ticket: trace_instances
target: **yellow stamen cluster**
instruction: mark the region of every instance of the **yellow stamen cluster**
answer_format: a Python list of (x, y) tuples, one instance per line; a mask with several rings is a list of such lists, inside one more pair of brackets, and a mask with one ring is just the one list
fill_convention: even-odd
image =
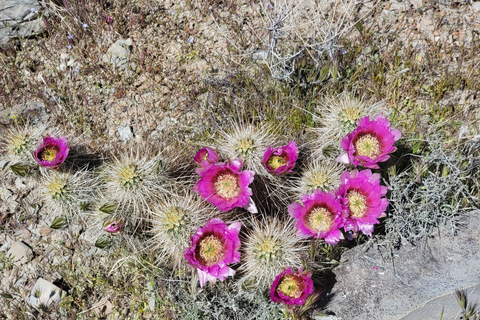
[(266, 163), (269, 166), (273, 169), (275, 170), (282, 166), (286, 165), (287, 163), (287, 158), (284, 156), (283, 156), (273, 155), (275, 156), (271, 156)]
[(225, 173), (217, 176), (214, 182), (214, 189), (216, 194), (227, 200), (237, 197), (241, 191), (240, 185), (239, 187), (238, 177), (232, 173)]
[(328, 191), (331, 187), (332, 183), (331, 181), (332, 179), (326, 174), (319, 172), (313, 172), (310, 176), (306, 177), (307, 179), (307, 185), (311, 190), (312, 191), (316, 189), (320, 189), (323, 191)]
[(251, 152), (255, 152), (256, 151), (256, 147), (254, 142), (253, 139), (249, 138), (244, 138), (246, 139), (239, 140), (237, 145), (236, 148), (236, 152), (244, 156), (251, 156)]
[(357, 105), (353, 105), (355, 106), (349, 106), (341, 108), (341, 110), (339, 113), (340, 122), (347, 123), (350, 125), (355, 125), (358, 120), (362, 117), (360, 110)]
[(291, 298), (295, 299), (300, 297), (303, 291), (299, 282), (298, 283), (299, 278), (292, 275), (284, 275), (277, 286), (277, 290), (283, 294)]
[(131, 164), (129, 165), (125, 165), (118, 169), (118, 180), (120, 184), (126, 187), (131, 187), (141, 181), (141, 179), (136, 165)]
[(255, 246), (254, 253), (255, 253), (258, 260), (271, 261), (273, 261), (281, 257), (280, 244), (276, 242), (273, 238), (269, 237), (260, 240)]
[(203, 264), (207, 266), (211, 266), (216, 264), (222, 260), (224, 256), (225, 252), (224, 246), (219, 238), (214, 235), (210, 235), (201, 240), (199, 244), (199, 254), (202, 261), (199, 261)]
[(166, 211), (162, 221), (165, 226), (165, 229), (173, 231), (178, 231), (178, 229), (185, 225), (185, 213), (183, 209), (179, 207), (173, 207)]
[(52, 147), (48, 148), (46, 148), (40, 151), (40, 153), (39, 158), (43, 161), (54, 161), (58, 152), (59, 152), (58, 148)]
[(356, 190), (352, 190), (347, 193), (348, 205), (348, 207), (350, 211), (350, 215), (353, 217), (358, 218), (363, 218), (366, 214), (368, 209), (366, 196)]
[(11, 137), (7, 137), (6, 139), (8, 148), (10, 149), (13, 154), (17, 154), (21, 153), (21, 151), (26, 149), (27, 147), (27, 136), (25, 135), (12, 135)]
[(57, 199), (59, 197), (67, 193), (67, 188), (66, 184), (67, 184), (66, 180), (59, 178), (58, 179), (54, 179), (50, 181), (49, 182), (46, 186), (48, 193), (53, 199)]
[(318, 207), (311, 210), (308, 214), (306, 218), (306, 222), (308, 227), (313, 230), (317, 232), (322, 232), (330, 230), (331, 227), (334, 222), (334, 216), (326, 208)]
[(373, 159), (377, 158), (380, 154), (381, 153), (379, 140), (373, 135), (369, 134), (365, 134), (358, 138), (354, 143), (355, 151), (356, 149), (355, 155), (358, 156), (366, 156), (372, 159)]

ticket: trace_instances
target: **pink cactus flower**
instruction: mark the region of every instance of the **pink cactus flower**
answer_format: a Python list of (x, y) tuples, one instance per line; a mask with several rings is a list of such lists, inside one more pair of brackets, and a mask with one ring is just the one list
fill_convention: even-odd
[(380, 177), (379, 173), (373, 174), (370, 169), (360, 171), (355, 170), (350, 173), (347, 171), (342, 174), (341, 179), (341, 183), (338, 189), (337, 194), (345, 209), (349, 214), (344, 226), (344, 231), (353, 231), (354, 235), (359, 231), (371, 237), (375, 224), (379, 223), (378, 219), (386, 216), (385, 211), (388, 206), (388, 200), (384, 197), (387, 191), (387, 187), (380, 185)]
[(307, 237), (324, 238), (326, 243), (336, 245), (343, 236), (342, 232), (339, 229), (343, 227), (345, 218), (343, 214), (344, 210), (340, 201), (336, 199), (335, 195), (331, 193), (326, 193), (319, 190), (314, 190), (312, 194), (302, 196), (303, 207), (300, 203), (293, 203), (288, 206), (288, 212), (293, 218), (298, 219), (296, 226), (299, 236), (309, 238)]
[(276, 148), (272, 150), (270, 145), (265, 152), (263, 157), (262, 164), (266, 169), (269, 172), (276, 175), (280, 175), (287, 172), (291, 172), (295, 165), (295, 163), (298, 157), (298, 149), (294, 141), (291, 141), (288, 145), (281, 147)]
[(304, 305), (307, 297), (313, 292), (314, 287), (310, 272), (302, 272), (302, 268), (298, 272), (294, 272), (288, 267), (284, 272), (280, 273), (275, 279), (270, 290), (271, 301), (283, 303), (289, 305)]
[(240, 262), (240, 254), (239, 249), (241, 244), (239, 237), (239, 233), (241, 226), (241, 222), (234, 222), (228, 226), (219, 218), (215, 218), (208, 221), (203, 228), (198, 228), (196, 233), (191, 239), (191, 247), (185, 249), (184, 257), (186, 258), (190, 266), (197, 269), (200, 284), (202, 288), (208, 280), (213, 285), (217, 279), (223, 281), (229, 276), (233, 276), (236, 272), (226, 265), (236, 263)]
[(356, 130), (344, 137), (341, 142), (341, 147), (347, 152), (336, 159), (338, 161), (347, 164), (352, 163), (356, 166), (360, 165), (368, 168), (379, 169), (378, 162), (385, 162), (390, 158), (389, 154), (394, 152), (397, 148), (392, 145), (401, 138), (401, 132), (397, 129), (391, 129), (390, 124), (383, 114), (379, 114), (371, 121), (368, 115), (357, 122), (358, 126)]
[(69, 152), (69, 148), (65, 137), (56, 138), (52, 137), (45, 137), (40, 144), (38, 149), (32, 153), (35, 159), (41, 166), (49, 168), (56, 169), (64, 162)]
[(248, 170), (240, 171), (242, 164), (242, 160), (235, 160), (227, 164), (223, 163), (207, 166), (201, 176), (201, 178), (197, 183), (195, 188), (204, 200), (208, 201), (214, 205), (220, 210), (225, 212), (237, 207), (242, 207), (253, 213), (257, 212), (256, 206), (251, 198), (252, 194), (252, 190), (248, 186), (254, 181), (254, 173)]
[(123, 228), (123, 222), (118, 220), (112, 220), (110, 219), (106, 221), (103, 227), (103, 230), (109, 233), (113, 234), (117, 234), (121, 232)]
[(194, 158), (194, 160), (197, 164), (198, 168), (196, 170), (197, 174), (202, 175), (206, 168), (207, 167), (218, 162), (219, 157), (215, 151), (207, 147), (200, 149), (197, 153)]

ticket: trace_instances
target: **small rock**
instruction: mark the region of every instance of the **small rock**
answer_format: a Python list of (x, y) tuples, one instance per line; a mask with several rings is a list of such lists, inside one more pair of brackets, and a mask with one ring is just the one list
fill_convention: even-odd
[(31, 248), (27, 245), (21, 241), (17, 241), (12, 243), (11, 247), (7, 253), (7, 256), (11, 256), (14, 260), (14, 264), (19, 265), (29, 262), (33, 257), (33, 252)]
[(18, 288), (24, 286), (27, 280), (27, 277), (25, 276), (23, 276), (15, 282), (14, 287)]
[(1, 246), (0, 247), (0, 252), (4, 252), (8, 250), (10, 247), (10, 242), (6, 242)]
[(152, 281), (148, 283), (147, 286), (147, 291), (148, 291), (152, 292), (154, 289), (153, 283)]
[(98, 253), (99, 251), (100, 253), (100, 249), (99, 249), (95, 247), (92, 248), (87, 252), (85, 256), (88, 257), (90, 257)]
[(71, 233), (73, 237), (78, 237), (81, 233), (83, 231), (83, 227), (80, 225), (73, 225), (70, 229)]
[(53, 245), (49, 244), (45, 246), (44, 249), (43, 254), (44, 256), (49, 254), (51, 252), (55, 250), (55, 247)]
[(119, 127), (118, 131), (120, 136), (125, 143), (133, 137), (133, 133), (131, 128), (129, 125), (125, 125), (120, 127)]
[(480, 2), (473, 2), (472, 4), (472, 8), (476, 13), (480, 12)]
[(132, 45), (132, 39), (123, 40), (125, 39), (120, 39), (111, 45), (107, 51), (107, 52), (103, 57), (103, 63), (110, 63), (115, 69), (115, 67), (129, 75), (133, 74), (129, 67), (133, 67), (130, 63), (130, 48)]
[(3, 273), (4, 274), (0, 274), (0, 284), (2, 287), (3, 288), (7, 288), (13, 282), (14, 278), (9, 276), (8, 273), (9, 272), (5, 269)]
[(0, 160), (0, 170), (4, 170), (6, 169), (9, 162), (5, 160)]
[(148, 303), (150, 311), (154, 311), (155, 310), (155, 306), (156, 302), (155, 297), (151, 296), (148, 299)]
[(40, 235), (41, 236), (45, 236), (51, 233), (52, 231), (52, 229), (48, 227), (43, 227), (45, 228), (40, 228), (40, 230), (38, 231)]
[(61, 256), (55, 255), (53, 259), (52, 265), (57, 266), (55, 265), (60, 265), (66, 263), (71, 257), (71, 255)]
[(109, 315), (113, 313), (112, 305), (110, 301), (106, 298), (100, 301), (92, 306), (92, 308), (98, 317), (104, 317)]
[(423, 0), (410, 0), (411, 6), (412, 4), (415, 8), (419, 8), (423, 6), (424, 5), (423, 1), (424, 2)]
[(31, 235), (30, 231), (25, 228), (23, 228), (21, 232), (22, 232), (22, 234), (23, 238), (28, 239), (32, 236)]
[(178, 102), (174, 101), (175, 102), (171, 102), (168, 106), (169, 109), (172, 110), (176, 109), (179, 104)]
[(163, 118), (159, 125), (157, 129), (158, 131), (162, 131), (166, 129), (168, 129), (172, 127), (179, 122), (178, 121), (178, 120), (172, 117), (166, 117), (164, 118)]
[(258, 51), (253, 54), (252, 58), (255, 60), (261, 60), (265, 61), (268, 60), (268, 51), (262, 50), (263, 51)]
[(43, 306), (48, 307), (54, 303), (56, 303), (60, 301), (65, 292), (56, 286), (52, 283), (42, 278), (39, 278), (32, 289), (29, 296), (27, 300), (32, 306), (37, 307)]
[(64, 241), (66, 237), (65, 236), (65, 231), (59, 230), (56, 231), (58, 232), (54, 232), (50, 237), (51, 241), (56, 242), (62, 242)]

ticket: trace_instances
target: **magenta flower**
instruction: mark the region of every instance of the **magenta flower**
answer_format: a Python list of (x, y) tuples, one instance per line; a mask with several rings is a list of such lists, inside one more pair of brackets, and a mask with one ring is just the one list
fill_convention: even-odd
[(302, 268), (297, 272), (292, 272), (290, 267), (276, 277), (270, 290), (270, 295), (273, 302), (280, 302), (289, 305), (304, 305), (307, 297), (313, 292), (314, 287), (310, 272), (302, 272)]
[(320, 190), (314, 190), (312, 194), (302, 196), (303, 207), (300, 203), (293, 203), (288, 206), (288, 213), (294, 218), (298, 219), (296, 226), (298, 235), (302, 237), (324, 238), (326, 243), (336, 245), (343, 236), (339, 229), (342, 228), (345, 219), (343, 214), (344, 210), (340, 201), (336, 199), (332, 193), (327, 193)]
[(197, 174), (202, 175), (206, 168), (210, 165), (218, 163), (219, 158), (216, 152), (213, 150), (207, 147), (205, 147), (198, 151), (194, 158), (194, 160), (197, 164), (198, 168), (196, 170)]
[(123, 222), (119, 220), (112, 220), (110, 219), (106, 221), (103, 227), (103, 230), (109, 233), (116, 234), (120, 233), (123, 228)]
[(360, 231), (369, 236), (373, 233), (374, 225), (380, 222), (376, 219), (386, 216), (385, 211), (388, 206), (388, 200), (384, 197), (387, 191), (387, 187), (380, 185), (380, 175), (372, 173), (370, 169), (360, 171), (355, 170), (350, 173), (347, 171), (342, 174), (341, 181), (337, 194), (342, 203), (349, 214), (349, 216), (345, 222), (344, 229), (346, 231), (352, 230), (355, 234)]
[(203, 172), (200, 179), (197, 183), (195, 188), (204, 200), (208, 201), (217, 207), (222, 211), (228, 211), (236, 207), (242, 207), (253, 213), (257, 212), (255, 204), (251, 198), (252, 194), (252, 190), (248, 186), (254, 181), (254, 173), (248, 170), (240, 171), (242, 164), (242, 160), (233, 160), (230, 164), (220, 163), (213, 165), (207, 166)]
[(357, 122), (358, 126), (356, 130), (344, 137), (341, 142), (341, 147), (347, 152), (336, 159), (337, 161), (348, 164), (352, 163), (356, 166), (360, 165), (369, 168), (376, 169), (380, 168), (377, 163), (386, 161), (390, 158), (389, 154), (394, 152), (397, 148), (392, 145), (401, 138), (401, 132), (397, 129), (391, 129), (390, 124), (383, 114), (379, 114), (371, 122), (368, 115)]
[(32, 153), (35, 159), (41, 166), (56, 169), (63, 163), (67, 156), (69, 152), (69, 148), (65, 137), (56, 138), (52, 137), (45, 137), (37, 150)]
[(240, 245), (239, 233), (241, 226), (241, 222), (234, 222), (228, 226), (219, 218), (209, 220), (203, 228), (198, 228), (196, 233), (191, 239), (191, 247), (185, 249), (184, 257), (186, 258), (190, 266), (197, 268), (200, 285), (203, 287), (208, 280), (213, 285), (217, 279), (223, 281), (229, 276), (233, 276), (236, 272), (226, 265), (240, 262), (240, 253), (239, 251)]
[(269, 172), (276, 175), (280, 175), (287, 172), (291, 172), (295, 165), (295, 163), (298, 157), (298, 149), (294, 141), (291, 141), (288, 145), (281, 147), (276, 148), (272, 150), (270, 145), (265, 152), (263, 157), (262, 164), (266, 169)]

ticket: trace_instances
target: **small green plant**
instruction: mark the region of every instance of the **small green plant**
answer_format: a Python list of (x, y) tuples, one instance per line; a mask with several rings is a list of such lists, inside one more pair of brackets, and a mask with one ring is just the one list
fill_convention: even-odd
[(458, 303), (461, 309), (462, 317), (461, 319), (468, 320), (476, 320), (480, 319), (480, 314), (477, 310), (477, 304), (471, 304), (468, 300), (467, 293), (463, 290), (457, 290), (459, 289), (455, 290), (455, 291), (457, 298)]
[(8, 257), (6, 253), (2, 252), (0, 252), (0, 271), (9, 270), (11, 270), (14, 264), (14, 257), (9, 256)]

